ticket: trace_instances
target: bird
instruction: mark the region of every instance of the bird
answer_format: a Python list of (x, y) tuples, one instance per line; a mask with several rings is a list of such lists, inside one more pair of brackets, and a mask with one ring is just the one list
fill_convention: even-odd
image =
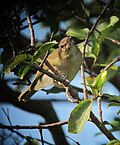
[[(73, 38), (66, 36), (58, 43), (58, 48), (57, 48), (52, 52), (48, 55), (47, 59), (46, 59), (59, 74), (64, 77), (71, 82), (74, 78), (78, 72), (80, 68), (82, 61), (82, 56), (80, 51), (77, 45), (73, 39)], [(59, 88), (63, 88), (64, 87), (61, 83), (56, 81), (52, 78), (45, 74), (44, 74), (38, 70), (30, 86), (29, 86), (19, 95), (18, 100), (21, 101), (25, 102), (29, 100), (37, 91), (43, 89), (48, 86), (55, 86)], [(43, 68), (50, 72), (52, 72), (51, 71), (44, 62), (43, 67)]]

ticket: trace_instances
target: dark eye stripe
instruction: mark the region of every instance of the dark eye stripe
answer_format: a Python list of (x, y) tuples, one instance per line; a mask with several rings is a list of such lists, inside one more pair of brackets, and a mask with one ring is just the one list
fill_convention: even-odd
[(62, 48), (67, 45), (67, 42), (65, 42), (65, 43), (60, 45), (61, 49)]

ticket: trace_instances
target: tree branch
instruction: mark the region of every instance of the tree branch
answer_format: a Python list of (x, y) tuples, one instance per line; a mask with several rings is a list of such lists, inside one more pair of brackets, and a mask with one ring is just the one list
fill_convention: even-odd
[(93, 113), (92, 111), (90, 114), (91, 121), (99, 128), (99, 130), (110, 140), (116, 139), (110, 131), (102, 124), (101, 123)]
[(9, 125), (4, 125), (0, 123), (0, 128), (5, 129), (12, 129), (10, 130), (15, 129), (47, 129), (55, 127), (58, 127), (64, 125), (68, 123), (68, 121), (60, 121), (62, 122), (58, 122), (49, 124), (40, 125), (36, 126), (26, 126), (12, 125), (13, 126)]

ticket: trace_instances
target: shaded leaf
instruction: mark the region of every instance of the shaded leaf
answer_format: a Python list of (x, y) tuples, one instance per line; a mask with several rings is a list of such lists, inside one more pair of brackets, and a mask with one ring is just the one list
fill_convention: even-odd
[(22, 62), (27, 59), (27, 54), (19, 54), (21, 55), (17, 55), (13, 61), (8, 65), (6, 71), (5, 69), (6, 73), (8, 73), (9, 74), (14, 67)]
[(81, 131), (82, 131), (82, 130), (84, 126), (84, 125), (89, 118), (90, 117), (90, 113), (92, 109), (92, 102), (89, 98), (88, 100), (84, 100), (79, 103), (73, 110), (70, 115), (70, 117), (68, 121), (68, 129), (69, 133), (77, 133)]
[(45, 90), (44, 88), (43, 92), (44, 90), (47, 94), (54, 93), (54, 94), (66, 91), (62, 88), (60, 88), (53, 86), (55, 87), (53, 87), (50, 89)]
[(92, 42), (93, 46), (92, 47), (92, 55), (93, 53), (95, 57), (94, 61), (94, 65), (95, 64), (99, 54), (100, 50), (100, 45), (97, 39), (95, 38)]
[(115, 129), (120, 130), (120, 118), (115, 120), (111, 122), (110, 121), (110, 125)]
[(111, 132), (112, 131), (119, 131), (120, 129), (120, 118), (116, 118), (111, 122), (110, 123), (106, 121), (103, 122), (104, 125), (110, 125), (112, 128)]
[(108, 97), (109, 95), (109, 100), (111, 101), (115, 101), (120, 102), (120, 96), (113, 95), (107, 94)]
[(21, 66), (18, 72), (18, 77), (19, 75), (20, 79), (24, 79), (23, 78), (27, 73), (30, 69), (30, 65), (24, 65), (22, 66)]
[(118, 116), (120, 113), (120, 109), (117, 113)]
[(108, 106), (108, 107), (115, 106), (120, 106), (120, 103), (110, 103)]

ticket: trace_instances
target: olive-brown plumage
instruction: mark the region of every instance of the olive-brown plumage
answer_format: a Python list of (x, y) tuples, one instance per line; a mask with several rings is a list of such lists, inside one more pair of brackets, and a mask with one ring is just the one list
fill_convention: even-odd
[[(62, 76), (66, 76), (69, 81), (72, 81), (76, 75), (80, 68), (81, 64), (81, 53), (75, 43), (72, 38), (68, 37), (64, 37), (59, 43), (58, 48), (53, 51), (48, 57), (47, 60)], [(40, 90), (46, 87), (51, 85), (59, 87), (64, 87), (58, 82), (57, 82), (52, 78), (51, 78), (45, 74), (43, 74), (39, 71), (38, 70), (35, 76), (31, 85), (22, 93), (20, 95), (18, 98), (20, 101), (24, 101), (25, 102), (35, 93), (39, 90)], [(45, 64), (44, 64), (43, 68), (51, 72)]]

